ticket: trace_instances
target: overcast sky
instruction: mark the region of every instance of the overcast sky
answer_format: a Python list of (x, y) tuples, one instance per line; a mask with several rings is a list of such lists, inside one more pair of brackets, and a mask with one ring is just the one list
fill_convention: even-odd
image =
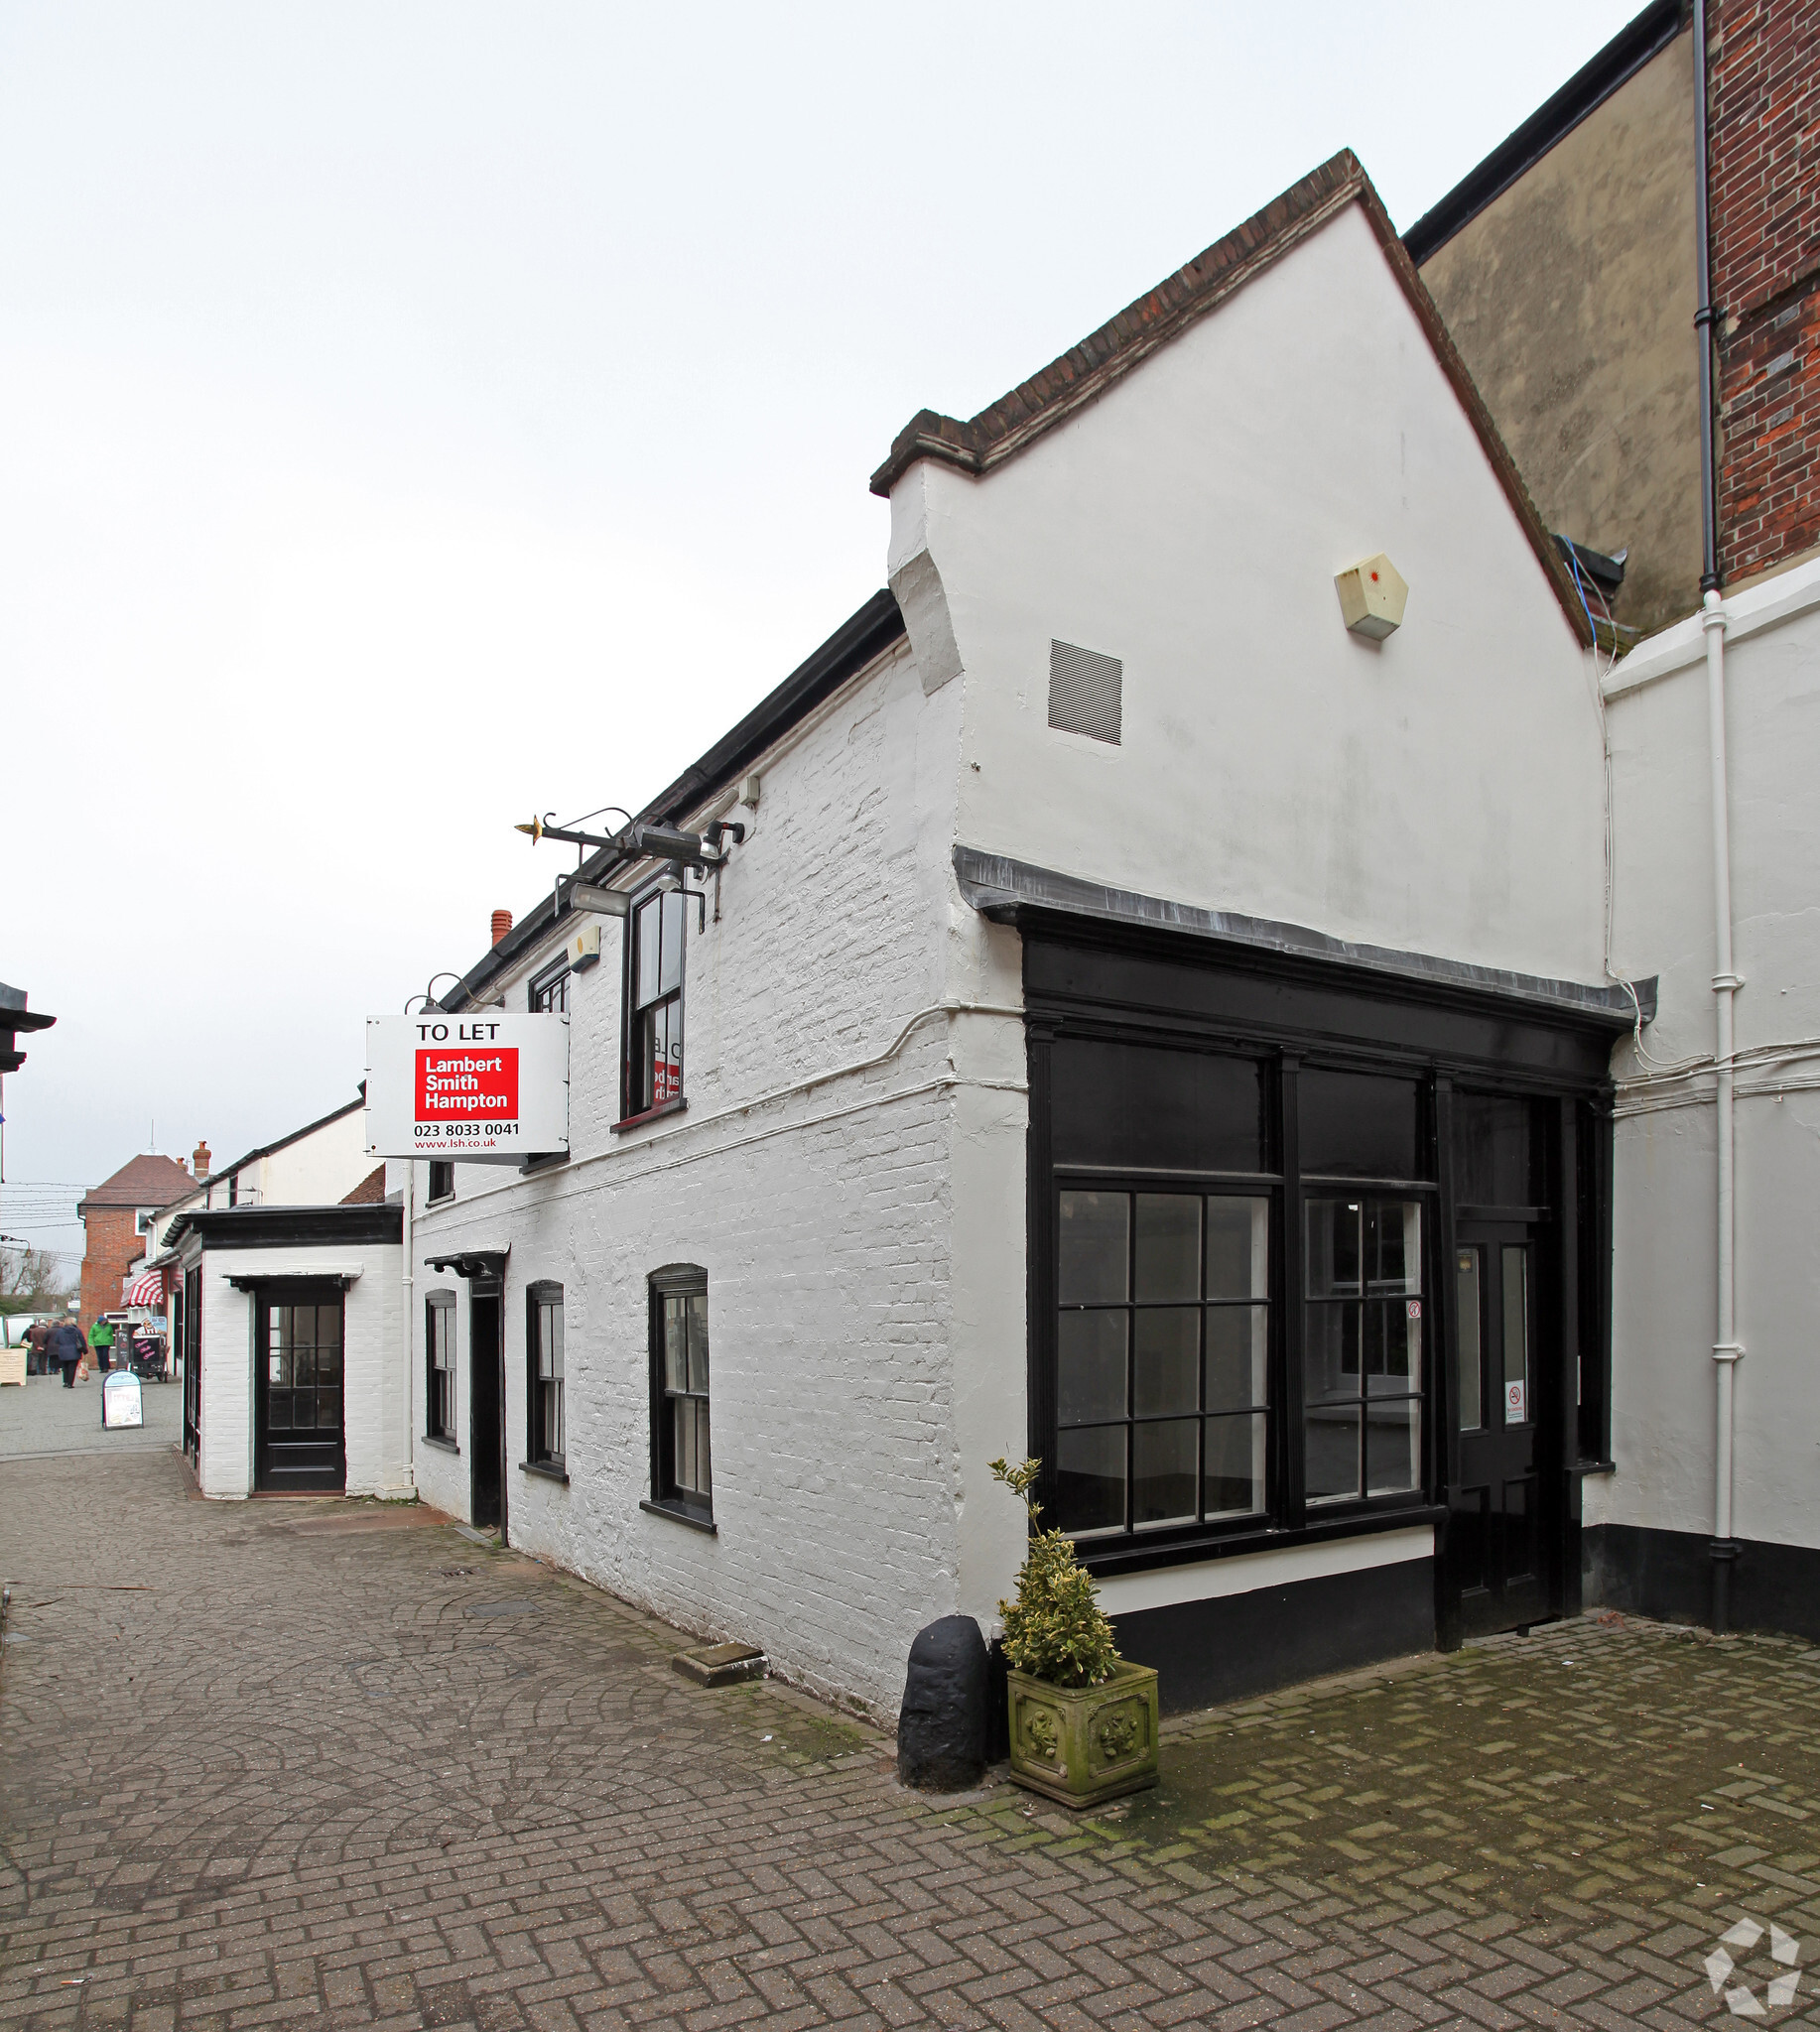
[(221, 1162), (350, 1098), (363, 1067), (363, 1020), (481, 953), (493, 905), (524, 911), (550, 884), (557, 857), (509, 829), (533, 811), (640, 805), (882, 584), (888, 514), (865, 480), (915, 409), (971, 416), (1344, 145), (1360, 153), (1398, 226), (1407, 226), (1625, 23), (1637, 0), (1408, 4), (869, 7), (527, 5), (0, 0), (0, 739), (4, 739), (0, 975), (59, 1018), (6, 1088), (8, 1180), (95, 1182), (151, 1143), (181, 1157), (202, 1136)]

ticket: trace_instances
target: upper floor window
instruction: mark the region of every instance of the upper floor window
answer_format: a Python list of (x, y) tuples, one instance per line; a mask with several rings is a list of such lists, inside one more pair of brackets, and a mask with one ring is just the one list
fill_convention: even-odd
[(426, 1436), (453, 1442), (456, 1440), (455, 1396), (455, 1296), (452, 1292), (432, 1292), (426, 1300)]
[(683, 997), (686, 898), (678, 891), (656, 891), (634, 906), (628, 922), (624, 1093), (624, 1115), (629, 1119), (681, 1100), (683, 1091)]
[(562, 1285), (540, 1281), (527, 1289), (527, 1315), (529, 1430), (528, 1461), (562, 1468), (565, 1459), (564, 1302)]
[(712, 1519), (713, 1480), (710, 1418), (710, 1358), (707, 1273), (696, 1266), (678, 1264), (651, 1277), (652, 1448), (652, 1490), (654, 1500), (703, 1522)]
[(570, 967), (566, 956), (532, 979), (528, 991), (528, 1008), (531, 1013), (567, 1013), (569, 1006)]
[(429, 1160), (428, 1201), (432, 1203), (453, 1197), (455, 1192), (454, 1161)]

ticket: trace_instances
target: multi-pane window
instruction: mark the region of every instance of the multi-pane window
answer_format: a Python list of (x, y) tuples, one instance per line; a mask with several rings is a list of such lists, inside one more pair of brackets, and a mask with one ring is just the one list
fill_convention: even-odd
[(653, 893), (632, 910), (627, 945), (629, 974), (625, 1107), (628, 1118), (682, 1098), (684, 935), (687, 905), (680, 890)]
[(267, 1329), (266, 1424), (269, 1434), (285, 1435), (339, 1432), (342, 1407), (342, 1306), (339, 1299), (326, 1303), (274, 1303), (269, 1306)]
[(455, 1442), (456, 1435), (455, 1404), (455, 1299), (453, 1293), (434, 1293), (426, 1302), (427, 1396), (426, 1430), (429, 1437)]
[(712, 1514), (713, 1481), (710, 1407), (710, 1344), (706, 1277), (700, 1273), (661, 1273), (653, 1279), (654, 1400), (653, 1496), (703, 1516)]
[(566, 1013), (569, 1007), (569, 990), (570, 968), (566, 958), (533, 979), (528, 988), (528, 1006), (531, 1013), (549, 1012)]
[(565, 1455), (564, 1350), (564, 1307), (562, 1286), (554, 1283), (538, 1283), (528, 1287), (527, 1306), (530, 1429), (528, 1458), (531, 1462), (563, 1465)]
[(1064, 1190), (1059, 1194), (1056, 1494), (1059, 1524), (1079, 1536), (1240, 1518), (1265, 1509), (1269, 1446), (1270, 1202), (1268, 1196)]
[(1306, 1204), (1304, 1404), (1304, 1475), (1306, 1500), (1312, 1505), (1412, 1490), (1420, 1486), (1423, 1315), (1423, 1206), (1419, 1201), (1363, 1193), (1311, 1196)]

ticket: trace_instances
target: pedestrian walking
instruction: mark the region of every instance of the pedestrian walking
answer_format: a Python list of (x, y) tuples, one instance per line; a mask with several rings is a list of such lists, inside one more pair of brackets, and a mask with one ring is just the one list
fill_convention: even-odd
[(62, 1369), (64, 1387), (73, 1390), (77, 1366), (83, 1357), (84, 1341), (78, 1325), (72, 1316), (67, 1316), (51, 1334), (47, 1349)]
[(96, 1369), (104, 1375), (111, 1366), (111, 1354), (115, 1337), (115, 1332), (112, 1322), (102, 1315), (97, 1318), (89, 1330), (88, 1346), (94, 1352)]
[(26, 1332), (25, 1338), (28, 1349), (28, 1373), (38, 1375), (49, 1375), (52, 1365), (49, 1344), (54, 1330), (49, 1320), (37, 1320)]

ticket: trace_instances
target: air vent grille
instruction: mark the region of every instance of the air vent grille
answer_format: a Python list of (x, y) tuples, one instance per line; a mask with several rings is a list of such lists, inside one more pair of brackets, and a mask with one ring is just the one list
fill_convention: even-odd
[(1058, 640), (1051, 640), (1048, 723), (1051, 728), (1080, 734), (1112, 744), (1121, 743), (1122, 668), (1121, 660)]

